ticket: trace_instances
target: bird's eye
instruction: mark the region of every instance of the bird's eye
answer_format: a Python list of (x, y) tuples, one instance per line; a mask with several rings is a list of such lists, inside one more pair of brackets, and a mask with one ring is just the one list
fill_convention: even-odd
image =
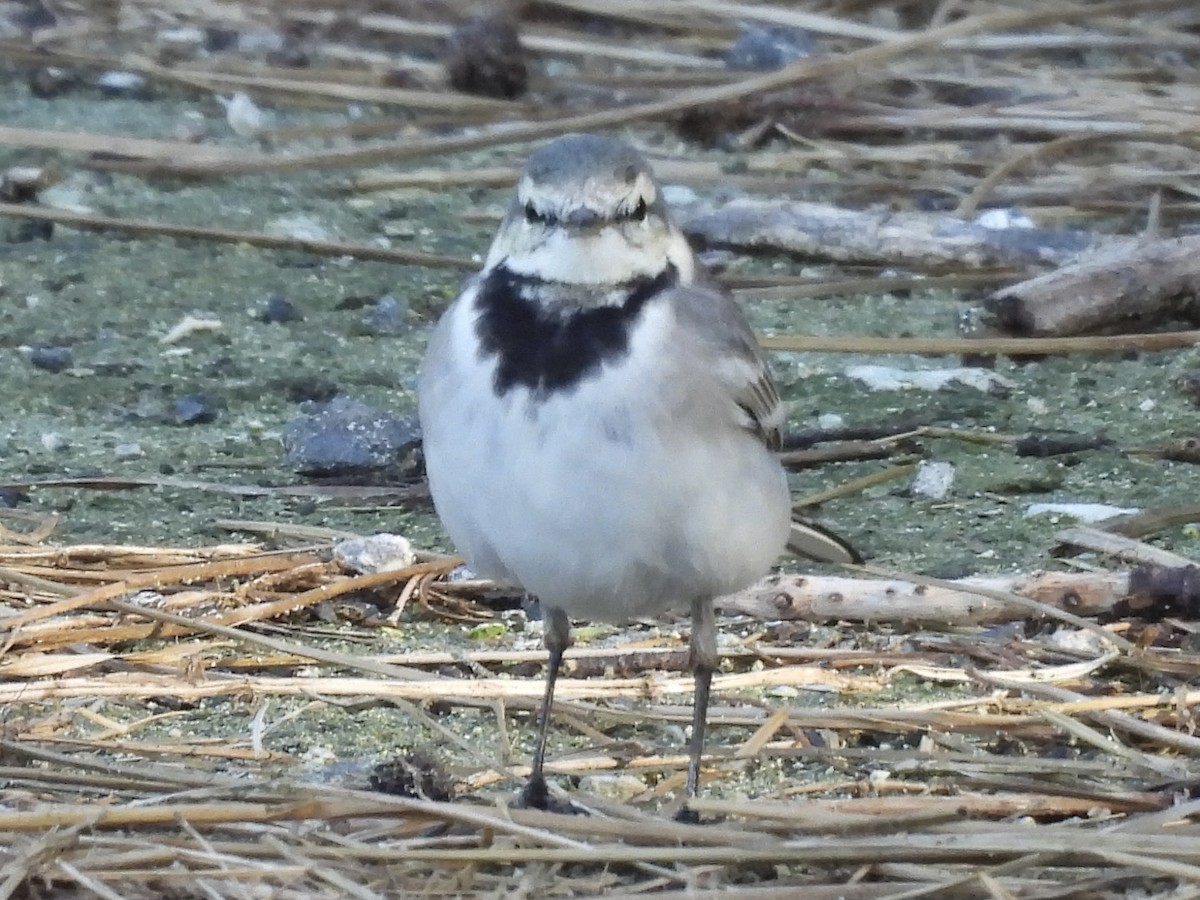
[(539, 224), (547, 226), (552, 226), (557, 224), (557, 217), (552, 213), (542, 212), (537, 209), (531, 201), (524, 206), (524, 216), (526, 221), (531, 224)]

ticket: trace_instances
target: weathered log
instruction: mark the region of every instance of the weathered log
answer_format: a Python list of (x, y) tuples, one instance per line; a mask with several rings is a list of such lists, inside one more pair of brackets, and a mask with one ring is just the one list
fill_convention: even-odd
[(1123, 572), (1089, 573), (1043, 572), (1005, 577), (972, 577), (959, 580), (964, 589), (960, 591), (896, 580), (870, 580), (859, 578), (788, 575), (769, 576), (746, 590), (717, 601), (722, 610), (771, 619), (796, 619), (812, 621), (902, 621), (933, 626), (988, 624), (1030, 618), (1030, 608), (969, 592), (971, 587), (1016, 594), (1082, 616), (1093, 616), (1110, 610), (1129, 593), (1129, 574)]
[(717, 208), (700, 203), (676, 209), (677, 218), (689, 238), (711, 247), (730, 247), (743, 250), (780, 251), (844, 263), (870, 263), (926, 269), (952, 266), (958, 269), (1003, 266), (1040, 269), (1064, 265), (1086, 251), (1116, 239), (1091, 232), (1032, 228), (990, 228), (949, 214), (916, 211), (852, 210), (815, 202), (740, 199)]
[(987, 303), (1001, 327), (1028, 336), (1062, 336), (1111, 331), (1129, 323), (1156, 323), (1171, 319), (1200, 317), (1200, 235), (1145, 242), (1128, 239), (1099, 248), (1078, 262), (997, 291)]

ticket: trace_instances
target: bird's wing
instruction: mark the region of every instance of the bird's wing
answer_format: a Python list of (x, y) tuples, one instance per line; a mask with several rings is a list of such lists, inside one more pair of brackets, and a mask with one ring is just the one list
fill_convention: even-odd
[(775, 383), (754, 335), (739, 306), (729, 293), (715, 284), (693, 283), (676, 287), (670, 293), (670, 299), (681, 328), (689, 339), (699, 345), (705, 357), (712, 360), (712, 373), (726, 393), (743, 427), (758, 437), (769, 449), (778, 451), (781, 447), (784, 411)]
[[(784, 411), (775, 383), (755, 337), (739, 306), (728, 292), (716, 285), (694, 283), (674, 288), (669, 294), (680, 326), (685, 331), (687, 348), (699, 351), (698, 357), (709, 361), (719, 387), (723, 388), (741, 426), (755, 435), (773, 452), (781, 449)], [(856, 549), (837, 534), (809, 520), (794, 518), (787, 546), (794, 554), (820, 562), (841, 563), (858, 563), (862, 561)]]

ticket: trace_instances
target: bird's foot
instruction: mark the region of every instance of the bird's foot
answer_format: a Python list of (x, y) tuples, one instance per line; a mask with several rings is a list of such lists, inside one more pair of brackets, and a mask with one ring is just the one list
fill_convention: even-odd
[(558, 814), (567, 814), (574, 815), (583, 814), (583, 810), (568, 801), (560, 801), (551, 796), (545, 778), (539, 775), (530, 778), (519, 793), (515, 803), (518, 808), (528, 808), (537, 809)]

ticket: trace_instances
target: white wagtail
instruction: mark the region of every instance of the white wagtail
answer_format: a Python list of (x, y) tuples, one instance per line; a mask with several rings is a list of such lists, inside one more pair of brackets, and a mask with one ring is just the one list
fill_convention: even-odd
[(695, 704), (686, 791), (689, 799), (697, 790), (710, 684), (718, 662), (713, 599), (744, 588), (766, 573), (792, 537), (808, 555), (849, 561), (855, 554), (832, 535), (792, 523), (786, 475), (776, 457), (784, 417), (776, 387), (747, 322), (730, 294), (710, 280), (665, 208), (660, 189), (643, 157), (622, 142), (587, 134), (560, 137), (531, 154), (481, 272), (471, 280), (432, 333), (418, 383), (427, 472), (435, 506), (452, 540), (475, 573), (520, 585), (541, 600), (549, 662), (532, 773), (519, 799), (542, 809), (550, 803), (542, 765), (556, 677), (570, 638), (568, 617), (615, 621), (691, 606), (690, 660), (695, 676)]

